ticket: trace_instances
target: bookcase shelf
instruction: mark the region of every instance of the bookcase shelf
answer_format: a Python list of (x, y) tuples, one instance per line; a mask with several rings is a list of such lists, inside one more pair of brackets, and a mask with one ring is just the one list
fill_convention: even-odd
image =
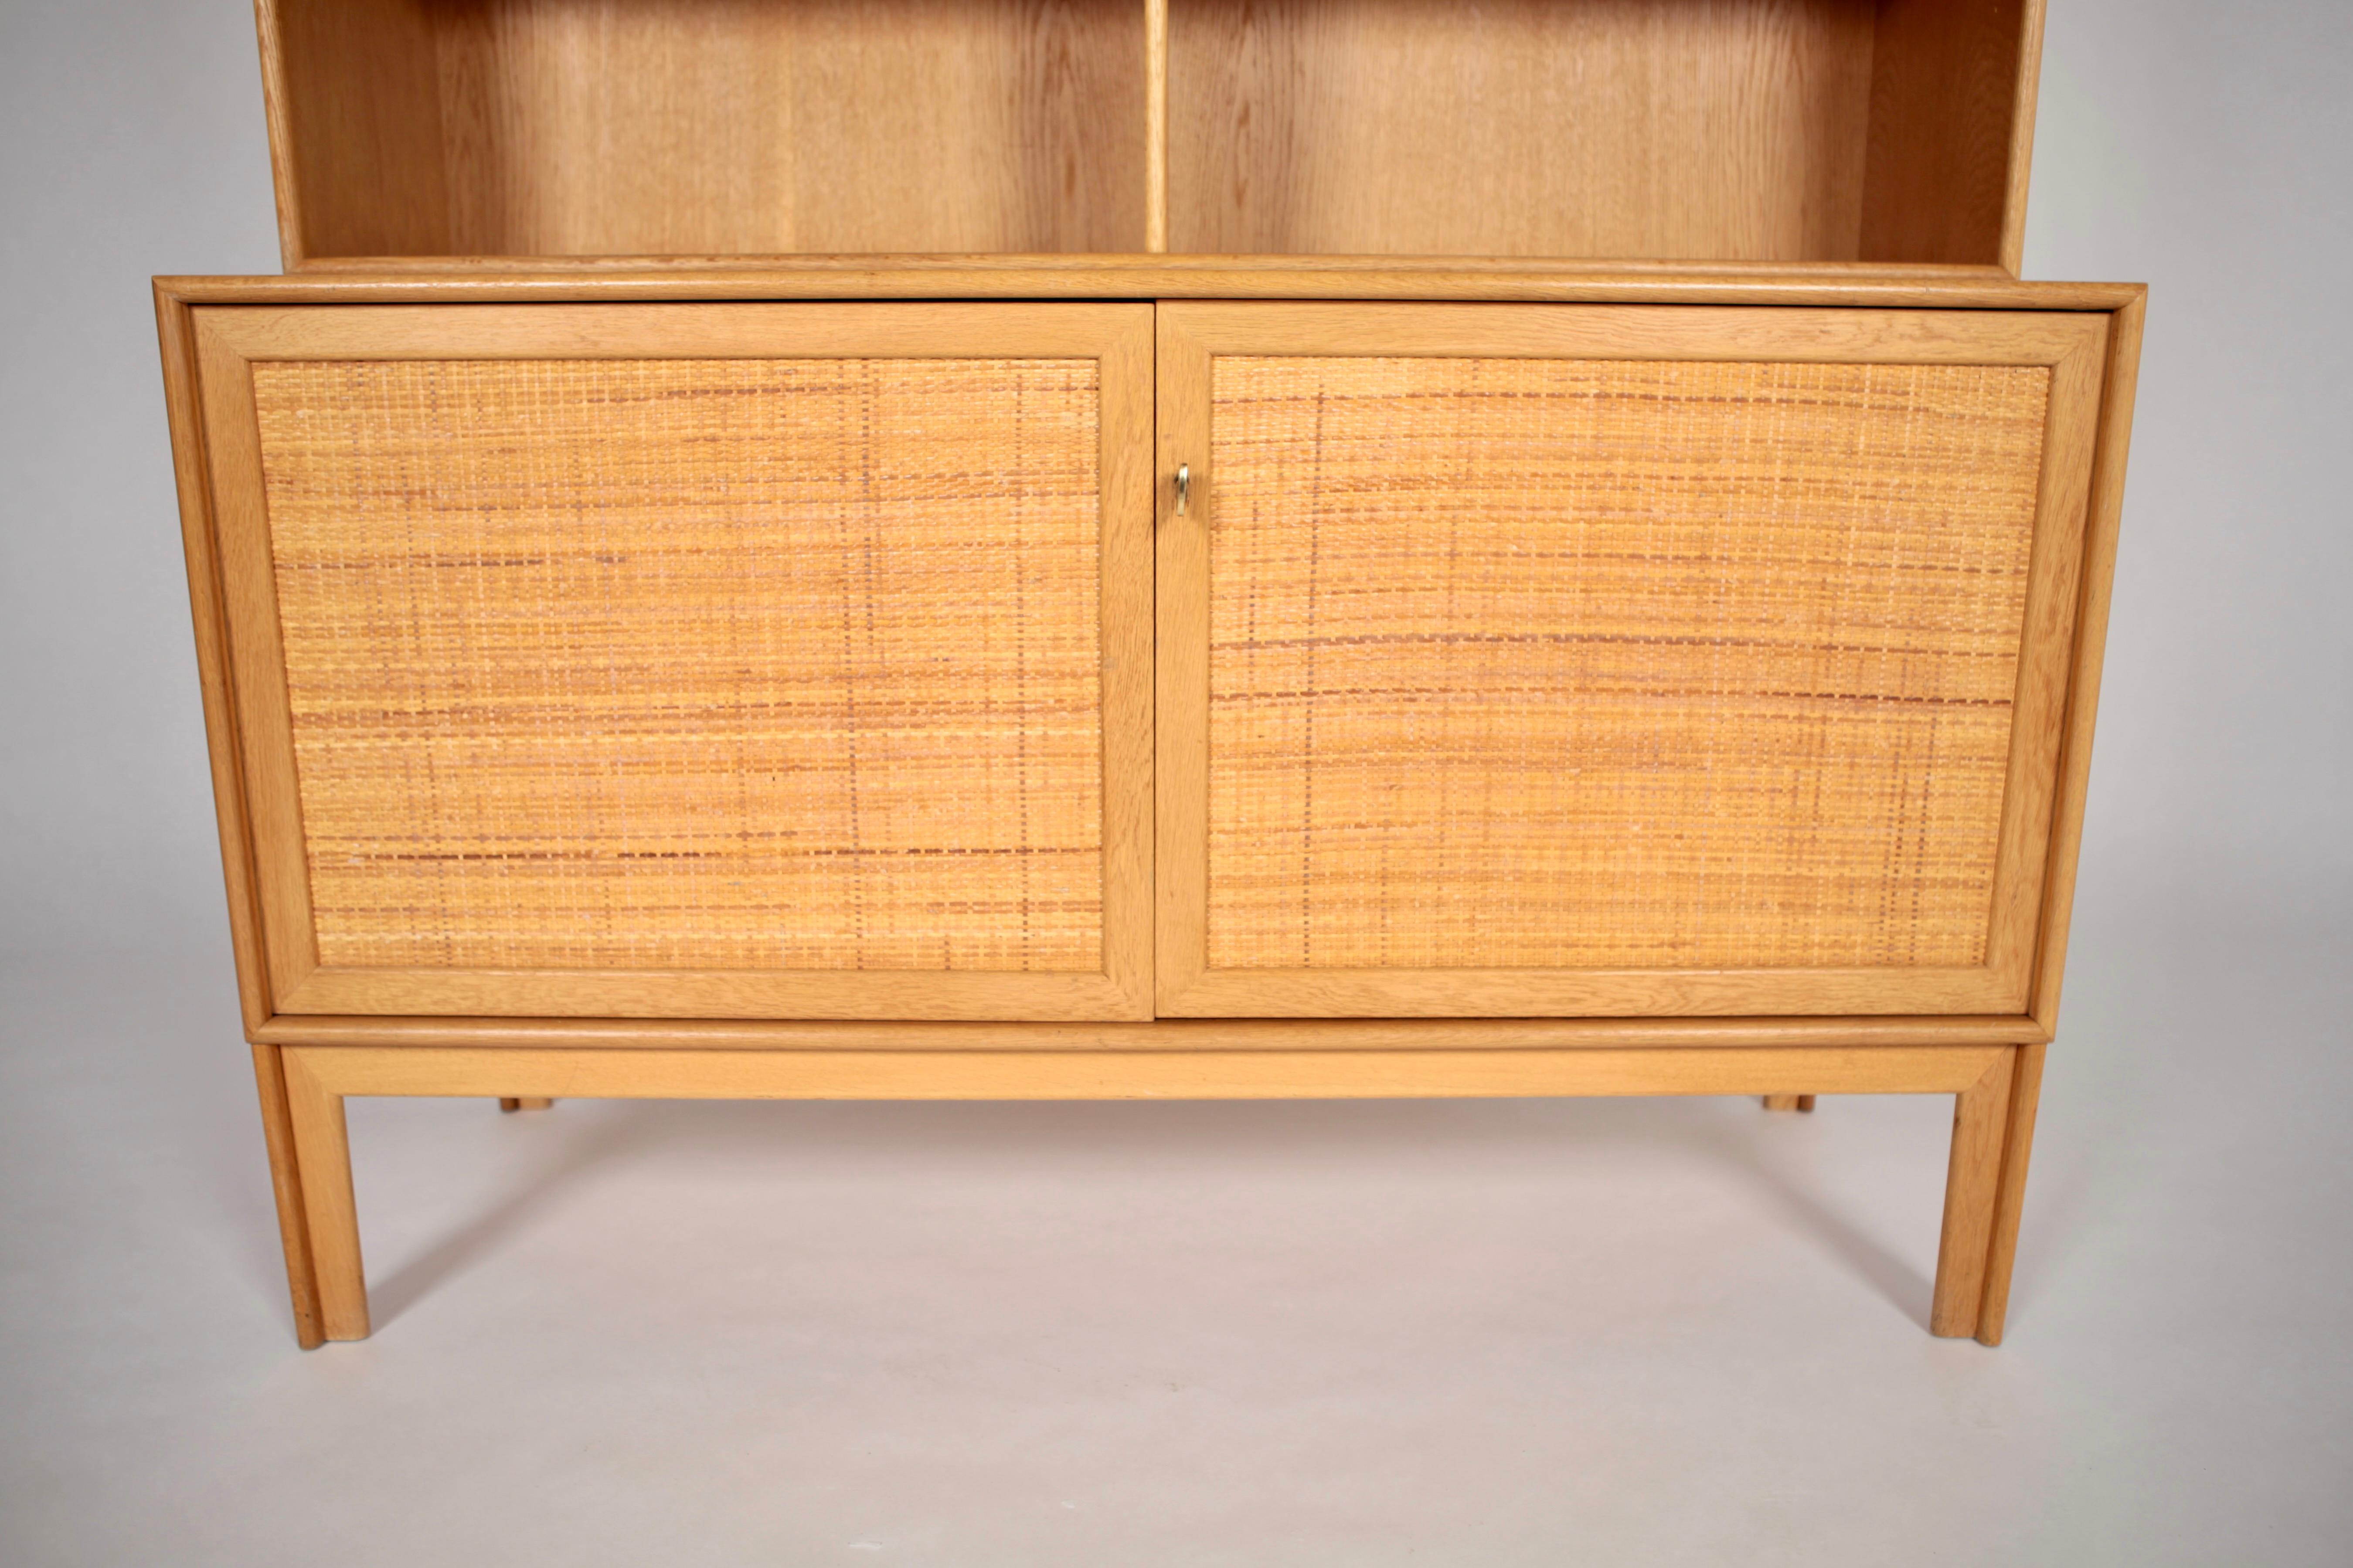
[(2042, 11), (2026, 0), (261, 0), (264, 63), (288, 266), (354, 258), (1187, 253), (2017, 267)]

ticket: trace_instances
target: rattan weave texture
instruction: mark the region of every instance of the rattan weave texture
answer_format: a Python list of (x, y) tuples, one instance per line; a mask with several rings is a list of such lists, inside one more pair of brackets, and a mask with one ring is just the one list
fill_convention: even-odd
[(2050, 380), (2043, 367), (1354, 357), (1219, 357), (1212, 376), (1208, 929), (1212, 969), (1971, 966), (1985, 959)]
[(1098, 384), (1092, 360), (938, 360), (264, 362), (253, 370), (319, 952), (331, 966), (1093, 971), (1102, 965)]

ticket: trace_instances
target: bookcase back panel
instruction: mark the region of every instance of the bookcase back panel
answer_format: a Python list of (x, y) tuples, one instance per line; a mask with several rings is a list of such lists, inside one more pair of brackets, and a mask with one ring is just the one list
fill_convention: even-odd
[(2050, 380), (2045, 366), (1235, 356), (1218, 360), (1212, 393), (1217, 510), (1210, 545), (1208, 952), (1211, 968), (1970, 968), (1986, 963)]
[(1098, 549), (1100, 413), (1092, 360), (638, 360), (268, 362), (252, 371), (317, 956), (328, 968), (1096, 971), (1104, 965)]
[(1142, 248), (1145, 226), (1142, 14), (1127, 0), (274, 0), (282, 146), (302, 257), (1123, 251)]
[(2022, 0), (1508, 0), (1471, 7), (1437, 0), (1174, 0), (1171, 8), (1171, 244), (1174, 250), (1220, 253), (1459, 255), (1778, 262), (1880, 260), (1989, 265), (2010, 259), (2011, 173), (2034, 11)]
[(1424, 254), (1779, 260), (1854, 258), (1859, 239), (1873, 26), (1872, 0), (1508, 0), (1473, 7), (1427, 0), (1178, 0), (1171, 12), (1171, 231), (1176, 250), (1242, 253)]

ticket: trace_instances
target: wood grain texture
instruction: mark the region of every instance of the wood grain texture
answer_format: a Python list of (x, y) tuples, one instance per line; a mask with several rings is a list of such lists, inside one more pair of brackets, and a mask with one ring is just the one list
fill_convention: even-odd
[[(1207, 967), (1209, 754), (1209, 548), (1212, 358), (1189, 330), (1189, 311), (1165, 304), (1156, 310), (1156, 437), (1159, 464), (1155, 572), (1155, 1011), (1164, 1018), (1187, 1010), (1171, 1004), (1197, 984)], [(1182, 465), (1187, 471), (1187, 515), (1176, 516), (1174, 476)]]
[(2009, 1055), (2005, 1047), (1677, 1050), (1151, 1053), (668, 1051), (307, 1047), (285, 1053), (316, 1094), (753, 1099), (1151, 1099), (1466, 1097), (1581, 1095), (1957, 1092), (1979, 1082)]
[(2010, 147), (2008, 161), (2008, 179), (1999, 261), (2002, 268), (2015, 277), (2021, 272), (2046, 17), (2046, 0), (2025, 0), (2017, 59), (2018, 73), (2010, 123)]
[(266, 128), (269, 147), (277, 226), (282, 268), (290, 273), (310, 263), (304, 237), (305, 208), (295, 168), (298, 153), (291, 121), (287, 78), (289, 49), (278, 16), (276, 0), (254, 0)]
[(278, 162), (290, 170), (301, 258), (357, 255), (702, 255), (808, 252), (1135, 251), (1145, 247), (1145, 131), (1141, 18), (1131, 6), (1094, 0), (807, 0), (786, 5), (722, 0), (262, 0), (264, 51), (277, 39)]
[(1153, 456), (1149, 438), (1155, 400), (1153, 323), (1143, 309), (1112, 305), (1089, 308), (1104, 311), (1098, 368), (1102, 404), (1101, 485), (1106, 502), (1100, 533), (1103, 811), (1103, 974), (1115, 1003), (1099, 1016), (1128, 1019), (1149, 1018), (1153, 984), (1155, 781), (1153, 777)]
[(193, 334), (223, 631), (251, 875), (251, 934), (265, 971), (270, 1007), (282, 1010), (318, 966), (307, 873), (301, 852), (300, 790), (290, 742), (291, 724), (261, 476), (260, 438), (253, 409), (250, 361), (216, 331), (219, 311), (194, 311)]
[[(278, 1001), (286, 1011), (833, 1016), (1140, 1016), (1149, 992), (1148, 489), (1148, 317), (1137, 307), (917, 306), (515, 310), (209, 311), (201, 329), (216, 427), (235, 428), (217, 484), (252, 698), (246, 714)], [(787, 580), (873, 590), (854, 615), (744, 591), (776, 574), (737, 555), (754, 545)], [(973, 382), (1022, 377), (991, 357), (1028, 338), (1057, 386), (1029, 399)], [(992, 465), (976, 416), (1061, 468), (1024, 488), (1020, 462)], [(1013, 840), (962, 816), (924, 769), (978, 783)], [(499, 391), (449, 381), (516, 375), (548, 427), (501, 419)], [(938, 374), (954, 384), (896, 406), (874, 376)], [(678, 637), (726, 689), (704, 690), (653, 645)], [(1055, 953), (987, 951), (1012, 912)], [(880, 508), (896, 521), (827, 554), (824, 542)], [(686, 548), (706, 525), (721, 528), (717, 569), (702, 572)], [(827, 697), (806, 685), (858, 673), (861, 647), (878, 672)], [(961, 540), (919, 562), (923, 516)], [(1057, 853), (1052, 876), (1031, 875), (1014, 838)], [(696, 629), (694, 581), (728, 624)], [(991, 697), (992, 668), (1044, 702)], [(409, 426), (466, 411), (445, 439)], [(805, 523), (818, 531), (779, 556), (771, 542)], [(574, 767), (540, 752), (587, 745)], [(847, 440), (840, 462), (802, 447)]]
[(304, 1349), (315, 1349), (326, 1340), (318, 1277), (312, 1259), (308, 1214), (295, 1141), (281, 1050), (275, 1046), (255, 1045), (252, 1053), (271, 1180), (288, 1277), (293, 1322), (299, 1344)]
[(254, 1031), (263, 1043), (310, 1046), (848, 1051), (1323, 1051), (1575, 1049), (1768, 1048), (1989, 1046), (2042, 1042), (2031, 1020), (2017, 1017), (1531, 1019), (1175, 1019), (1076, 1024), (891, 1021), (674, 1020), (332, 1016), (286, 1016)]
[[(1163, 1015), (1446, 1015), (2001, 1011), (2022, 1006), (2031, 971), (2050, 774), (2056, 760), (2055, 699), (2063, 687), (2073, 596), (2068, 570), (2080, 538), (2088, 412), (2095, 404), (2102, 319), (1836, 312), (1170, 304), (1161, 309), (1163, 461), (1191, 460), (1209, 522), (1162, 527), (1161, 812), (1159, 999)], [(1194, 768), (1193, 754), (1243, 756), (1244, 736), (1219, 746), (1209, 651), (1219, 644), (1209, 586), (1219, 579), (1208, 540), (1225, 527), (1231, 482), (1207, 411), (1186, 412), (1186, 400), (1208, 398), (1211, 361), (1336, 356), (1384, 358), (1873, 365), (2050, 366), (2055, 403), (2047, 430), (2039, 400), (2028, 423), (2032, 437), (2059, 450), (2051, 462), (2031, 454), (2014, 476), (2024, 484), (2011, 542), (2037, 541), (2025, 574), (2022, 618), (2013, 605), (1989, 631), (2011, 651), (1986, 695), (1996, 705), (2014, 696), (2021, 721), (1982, 760), (2007, 777), (1980, 791), (1978, 830), (2000, 818), (1990, 889), (1982, 880), (1954, 908), (1992, 912), (1977, 926), (1981, 951), (1900, 954), (1763, 954), (1710, 952), (1644, 970), (1608, 952), (1542, 964), (1504, 944), (1495, 962), (1479, 961), (1488, 935), (1457, 941), (1446, 963), (1421, 951), (1397, 952), (1398, 914), (1373, 900), (1356, 910), (1363, 928), (1342, 931), (1328, 966), (1298, 951), (1278, 967), (1247, 966), (1212, 945), (1208, 864), (1219, 839), (1212, 791), (1167, 770)], [(1383, 470), (1398, 443), (1433, 437), (1444, 421), (1389, 421), (1380, 433), (1374, 470), (1335, 479), (1333, 492), (1364, 508), (1366, 558), (1335, 559), (1335, 626), (1352, 616), (1380, 622), (1377, 637), (1348, 639), (1385, 658), (1390, 640), (1443, 612), (1447, 599), (1430, 552), (1461, 531), (1453, 510), (1489, 514), (1499, 529), (1484, 552), (1511, 568), (1495, 581), (1512, 588), (1514, 613), (1550, 616), (1576, 598), (1542, 590), (1546, 561), (1577, 554), (1543, 545), (1549, 502), (1504, 506), (1483, 479), (1454, 499), (1444, 463), (1398, 460), (1395, 481)], [(1338, 855), (1388, 819), (1386, 801), (1414, 774), (1406, 752), (1370, 744), (1359, 781), (1389, 795), (1337, 805)], [(1402, 692), (1431, 683), (1350, 678), (1342, 688), (1374, 694), (1363, 723), (1338, 711), (1324, 737), (1345, 749), (1370, 734), (1364, 722), (1394, 724)], [(1936, 525), (1978, 493), (1986, 465), (1972, 458), (1952, 476), (1932, 510)], [(1481, 623), (1464, 655), (1490, 661), (1525, 656), (1522, 633)], [(1301, 878), (1261, 877), (1236, 861), (1234, 871), (1246, 896), (1283, 899)], [(1513, 702), (1472, 738), (1486, 746), (1529, 721), (1530, 703)], [(1952, 630), (1958, 609), (1942, 586), (1910, 622)], [(1592, 897), (1628, 898), (1627, 887), (1656, 879), (1642, 878), (1569, 877), (1561, 885), (1605, 889)], [(1271, 549), (1296, 553), (1313, 542), (1310, 529), (1292, 525), (1265, 534)], [(1279, 511), (1315, 488), (1303, 468), (1273, 485)], [(1275, 719), (1294, 719), (1304, 686), (1273, 681)], [(1525, 781), (1542, 795), (1570, 789), (1577, 777), (1536, 768)], [(1572, 929), (1552, 910), (1525, 928), (1539, 940), (1560, 942)], [(1687, 572), (1689, 551), (1659, 550), (1644, 571)], [(1461, 898), (1456, 916), (1487, 920), (1493, 900), (1483, 893)], [(1535, 755), (1584, 756), (1586, 750), (1565, 740), (1534, 748)], [(1612, 475), (1639, 471), (1640, 454), (1591, 466)], [(1440, 595), (1388, 605), (1381, 595), (1412, 594), (1436, 578)], [(1289, 636), (1269, 620), (1275, 641), (1314, 651), (1319, 638)], [(1963, 552), (1958, 584), (1987, 564), (1975, 548)], [(1494, 816), (1523, 837), (1528, 813), (1515, 808)], [(1252, 830), (1250, 854), (1281, 847), (1281, 837)], [(1671, 646), (1709, 650), (1720, 638), (1695, 633)], [(1901, 530), (1906, 552), (1920, 547), (1926, 521)], [(1604, 934), (1618, 941), (1627, 916), (1613, 904)], [(1513, 857), (1543, 856), (1544, 844), (1514, 838)], [(1921, 488), (1908, 479), (1887, 491), (1917, 505)], [(1823, 819), (1842, 830), (1857, 822), (1851, 812), (1825, 810)], [(1345, 902), (1362, 867), (1351, 862), (1338, 883)], [(1391, 959), (1355, 950), (1376, 939), (1391, 943)], [(1415, 507), (1445, 510), (1433, 526), (1417, 525)], [(1346, 400), (1326, 397), (1316, 416), (1329, 421)], [(1406, 900), (1417, 910), (1447, 909), (1434, 895), (1430, 897)], [(1502, 886), (1524, 891), (1542, 885), (1514, 873)], [(1610, 797), (1648, 804), (1655, 791), (1651, 790)], [(1613, 854), (1634, 834), (1605, 835)], [(1819, 513), (1822, 498), (1809, 491), (1804, 514)], [(1412, 819), (1445, 816), (1443, 799)], [(1412, 837), (1420, 854), (1432, 836), (1418, 827)], [(1657, 509), (1648, 500), (1633, 512), (1646, 518)], [(1460, 448), (1461, 431), (1437, 437)], [(1333, 657), (1362, 658), (1354, 646)]]
[(1169, 68), (1169, 0), (1145, 0), (1145, 236), (1143, 248), (1148, 253), (1165, 253), (1168, 247)]
[(231, 942), (242, 1020), (248, 1034), (274, 1013), (256, 890), (257, 879), (227, 641), (227, 621), (213, 508), (190, 306), (158, 289), (156, 297), (159, 341), (216, 826), (220, 843)]
[(1511, 0), (1469, 12), (1424, 0), (1194, 0), (1163, 16), (1159, 0), (257, 0), (286, 265), (357, 257), (654, 257), (872, 253), (1178, 251), (1795, 259), (1914, 258), (2017, 266), (2041, 31), (2041, 0)]
[(1977, 1336), (1996, 1227), (2011, 1095), (2014, 1051), (2002, 1051), (1978, 1081), (1957, 1095), (1946, 1197), (1929, 1330), (1936, 1336), (1966, 1338)]
[(1974, 1338), (1989, 1346), (1998, 1346), (2004, 1337), (2022, 1206), (2047, 1047), (2029, 1044), (2014, 1052), (2004, 1131), (2000, 1170), (1988, 1239), (1988, 1258)]
[(1146, 342), (1150, 314), (1134, 305), (963, 303), (924, 300), (789, 304), (676, 302), (632, 307), (585, 300), (551, 310), (536, 300), (522, 304), (479, 303), (457, 312), (430, 304), (372, 303), (367, 309), (327, 310), (303, 300), (198, 310), (199, 341), (250, 361), (586, 359), (627, 360), (828, 358), (1104, 358), (1127, 334)]
[(320, 1327), (325, 1341), (353, 1341), (367, 1338), (370, 1325), (343, 1095), (321, 1081), (311, 1053), (290, 1049), (280, 1053), (289, 1121), (299, 1169), (304, 1217), (316, 1285)]
[(444, 148), (435, 9), (420, 0), (255, 0), (283, 259), (290, 270), (318, 256), (448, 255), (456, 245), (449, 223), (451, 192)]
[(298, 277), (159, 277), (155, 285), (169, 299), (194, 306), (232, 305), (816, 300), (1393, 300), (2105, 312), (2124, 308), (2144, 293), (2139, 285), (2022, 281), (1985, 267), (1722, 266), (1391, 260), (1379, 258), (1032, 257), (932, 258), (921, 257), (783, 258), (749, 268), (738, 262), (505, 261), (326, 264)]
[(2077, 318), (2077, 331), (2052, 369), (2052, 392), (2026, 616), (2002, 831), (2003, 874), (1993, 893), (1989, 963), (2018, 982), (2015, 1005), (2030, 1005), (2051, 872), (2050, 845), (2054, 831), (2085, 552), (2107, 326), (2105, 317)]
[(2042, 936), (2031, 1013), (2047, 1032), (2056, 1028), (2077, 870), (2116, 563), (2145, 313), (2145, 298), (2137, 296), (2113, 314), (2107, 337), (2091, 494), (2086, 510), (2084, 556), (2061, 757), (2055, 781), (2051, 848), (2041, 924)]
[(1995, 263), (2017, 271), (2023, 232), (2027, 172), (2042, 37), (2042, 0), (1883, 0), (1871, 66), (1869, 150), (1862, 192), (1860, 256), (1876, 260)]
[(1597, 0), (1575, 5), (1517, 0), (1468, 9), (1420, 0), (1200, 0), (1176, 7), (1172, 37), (1171, 247), (1198, 252), (1600, 257), (1782, 260), (1856, 257), (1873, 22), (1870, 0)]

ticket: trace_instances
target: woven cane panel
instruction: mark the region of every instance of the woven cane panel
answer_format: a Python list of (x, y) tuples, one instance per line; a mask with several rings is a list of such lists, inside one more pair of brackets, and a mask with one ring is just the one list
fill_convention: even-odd
[(333, 362), (256, 364), (255, 384), (318, 949), (327, 965), (1082, 972), (1102, 965), (1097, 382), (1092, 360)]
[(1214, 369), (1208, 956), (1212, 968), (1975, 966), (1985, 958), (2039, 476), (2049, 372), (2038, 367), (1381, 358), (1218, 358)]

